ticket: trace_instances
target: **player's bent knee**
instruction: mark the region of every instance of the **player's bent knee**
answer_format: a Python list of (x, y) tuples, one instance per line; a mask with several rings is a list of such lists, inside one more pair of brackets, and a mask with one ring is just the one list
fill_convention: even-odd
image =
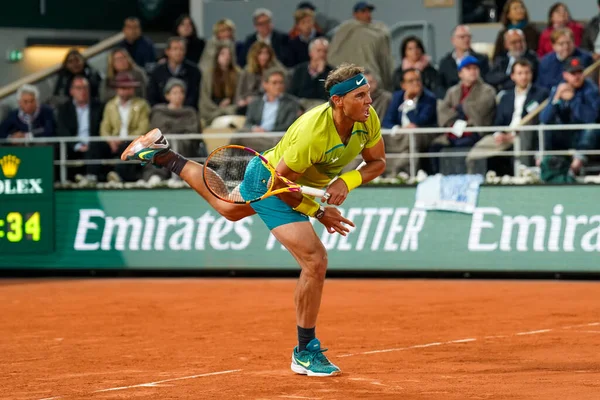
[(306, 256), (301, 264), (304, 272), (314, 277), (314, 278), (324, 280), (328, 264), (328, 260), (327, 253), (323, 250), (318, 249), (306, 255)]

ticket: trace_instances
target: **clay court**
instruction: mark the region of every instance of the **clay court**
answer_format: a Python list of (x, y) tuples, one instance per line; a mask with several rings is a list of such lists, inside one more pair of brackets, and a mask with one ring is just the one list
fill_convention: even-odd
[(327, 280), (317, 331), (329, 358), (344, 371), (340, 377), (310, 378), (293, 374), (289, 368), (291, 351), (296, 341), (293, 299), (295, 280), (291, 279), (111, 279), (1, 280), (0, 352), (1, 356), (0, 398), (17, 400), (120, 399), (550, 399), (597, 399), (600, 388), (600, 318), (598, 308), (599, 283), (551, 281)]

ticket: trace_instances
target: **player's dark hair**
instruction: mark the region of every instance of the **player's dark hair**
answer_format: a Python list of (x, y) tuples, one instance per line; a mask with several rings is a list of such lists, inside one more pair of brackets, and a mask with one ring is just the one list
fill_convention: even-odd
[[(339, 83), (349, 79), (356, 75), (360, 73), (364, 73), (364, 68), (350, 63), (342, 63), (339, 67), (331, 71), (328, 75), (325, 81), (325, 89), (328, 93), (333, 86)], [(330, 98), (329, 102), (333, 109), (334, 105)]]

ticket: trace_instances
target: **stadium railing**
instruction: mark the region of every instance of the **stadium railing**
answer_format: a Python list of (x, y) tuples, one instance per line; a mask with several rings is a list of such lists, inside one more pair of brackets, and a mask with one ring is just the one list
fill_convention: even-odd
[[(26, 76), (7, 85), (0, 88), (0, 109), (6, 111), (17, 107), (16, 93), (19, 87), (25, 84), (32, 84), (36, 86), (40, 92), (41, 101), (44, 102), (52, 96), (58, 71), (62, 68), (62, 63), (60, 63), (45, 69)], [(113, 35), (86, 49), (82, 53), (87, 62), (102, 73), (106, 67), (107, 50), (111, 49), (124, 38), (123, 32)]]
[[(520, 157), (526, 156), (563, 155), (572, 155), (576, 152), (573, 148), (569, 150), (551, 151), (544, 149), (543, 131), (572, 130), (600, 130), (600, 124), (570, 125), (533, 125), (521, 126), (517, 128), (505, 126), (473, 127), (468, 128), (470, 132), (488, 133), (517, 131), (522, 132), (537, 132), (539, 146), (537, 150), (529, 151), (521, 150), (519, 136), (515, 135), (515, 141), (512, 149), (496, 152), (490, 157), (514, 157), (514, 169), (515, 177), (520, 166)], [(424, 158), (467, 157), (470, 148), (455, 152), (427, 152), (421, 153), (416, 151), (415, 135), (436, 133), (441, 134), (449, 132), (450, 128), (421, 128), (417, 129), (382, 129), (382, 135), (401, 135), (405, 134), (409, 136), (409, 153), (386, 153), (387, 158), (409, 158), (409, 177), (415, 177), (417, 173), (417, 159)], [(49, 138), (17, 139), (0, 139), (0, 146), (10, 144), (24, 144), (28, 145), (45, 144), (58, 144), (59, 156), (54, 165), (60, 166), (60, 182), (65, 183), (67, 179), (67, 167), (72, 166), (78, 166), (92, 164), (114, 165), (124, 162), (119, 159), (67, 160), (67, 147), (69, 143), (75, 143), (81, 141), (78, 137), (53, 137)], [(173, 149), (177, 152), (179, 140), (196, 140), (201, 139), (206, 141), (217, 139), (221, 141), (226, 138), (235, 144), (235, 139), (248, 138), (279, 138), (286, 132), (254, 133), (255, 132), (179, 134), (171, 134), (164, 132)], [(121, 138), (120, 137), (89, 137), (90, 142), (117, 140), (132, 140), (136, 137)], [(600, 150), (576, 151), (584, 155), (600, 155)], [(202, 162), (205, 158), (191, 158), (196, 161)]]

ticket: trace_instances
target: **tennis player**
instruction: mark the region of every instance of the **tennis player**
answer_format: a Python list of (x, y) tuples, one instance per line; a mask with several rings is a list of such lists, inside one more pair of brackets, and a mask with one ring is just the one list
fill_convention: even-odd
[[(216, 210), (227, 219), (236, 220), (257, 213), (273, 234), (295, 258), (302, 269), (295, 292), (298, 345), (293, 349), (291, 367), (295, 373), (313, 376), (329, 376), (341, 374), (340, 369), (328, 360), (315, 334), (315, 330), (327, 268), (327, 252), (308, 218), (314, 217), (325, 226), (329, 233), (336, 232), (345, 236), (354, 224), (343, 216), (335, 206), (341, 205), (353, 189), (376, 178), (385, 170), (385, 150), (380, 129), (380, 120), (371, 105), (370, 88), (362, 68), (352, 64), (343, 64), (328, 75), (324, 85), (330, 96), (329, 102), (311, 109), (296, 120), (275, 147), (263, 154), (282, 176), (302, 185), (326, 189), (328, 196), (321, 200), (330, 206), (324, 206), (310, 197), (297, 192), (272, 196), (249, 205), (232, 204), (219, 199), (210, 193), (202, 180), (203, 166), (187, 159), (169, 149), (168, 143), (159, 130), (155, 129), (131, 143), (122, 155), (121, 159), (149, 162), (169, 170), (180, 176)], [(357, 169), (339, 175), (345, 167), (360, 154), (365, 162)], [(247, 169), (253, 168), (258, 163), (250, 163)], [(253, 197), (251, 193), (241, 193)]]

